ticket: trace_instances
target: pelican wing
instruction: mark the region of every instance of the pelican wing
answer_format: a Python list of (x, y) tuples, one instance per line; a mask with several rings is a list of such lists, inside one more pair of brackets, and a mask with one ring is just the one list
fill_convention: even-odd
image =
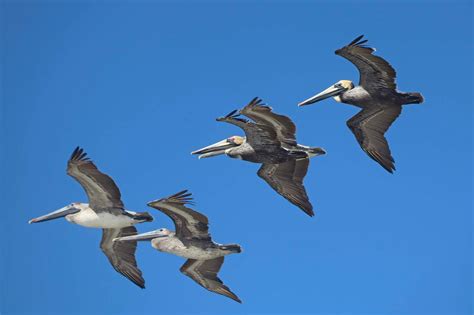
[(120, 229), (103, 229), (103, 234), (100, 246), (102, 250), (115, 270), (130, 280), (138, 286), (145, 289), (145, 282), (141, 271), (138, 267), (135, 257), (135, 253), (137, 245), (137, 241), (117, 242), (113, 242), (113, 238), (123, 237), (137, 234), (137, 229), (133, 226)]
[(314, 216), (313, 208), (310, 202), (303, 184), (303, 180), (307, 172), (309, 164), (309, 159), (292, 160), (279, 164), (263, 164), (257, 174), (263, 179), (276, 191), (286, 199), (301, 209), (310, 216)]
[(363, 34), (349, 44), (340, 49), (336, 50), (336, 54), (341, 56), (347, 59), (351, 62), (358, 68), (360, 75), (359, 85), (360, 85), (369, 91), (376, 91), (385, 88), (395, 90), (396, 86), (395, 80), (396, 78), (396, 72), (392, 66), (387, 61), (382, 58), (372, 54), (376, 49), (364, 45), (368, 40), (362, 40)]
[(185, 190), (166, 198), (165, 198), (149, 203), (150, 206), (162, 212), (171, 218), (175, 225), (177, 237), (181, 239), (193, 239), (210, 240), (211, 238), (208, 229), (208, 218), (204, 215), (185, 206), (187, 204), (192, 204), (192, 195)]
[(377, 162), (389, 172), (391, 173), (395, 170), (394, 161), (387, 141), (384, 134), (401, 112), (401, 106), (391, 106), (386, 108), (380, 107), (376, 108), (364, 109), (346, 122), (348, 126), (354, 134), (362, 149), (373, 159)]
[(217, 275), (224, 261), (224, 257), (218, 257), (218, 258), (207, 260), (200, 260), (188, 259), (185, 263), (180, 269), (181, 272), (191, 278), (197, 283), (208, 290), (228, 297), (240, 303), (242, 303), (240, 299), (227, 287)]
[(277, 114), (272, 112), (272, 108), (262, 103), (262, 100), (256, 97), (247, 105), (240, 111), (240, 113), (250, 118), (256, 122), (256, 123), (266, 125), (274, 129), (279, 140), (283, 143), (293, 146), (297, 146), (296, 137), (296, 126), (289, 117)]
[(123, 208), (124, 206), (121, 200), (121, 194), (119, 189), (111, 178), (107, 175), (99, 171), (92, 161), (87, 157), (87, 153), (81, 148), (77, 147), (72, 154), (68, 162), (67, 173), (79, 182), (88, 195), (90, 207), (96, 211), (100, 211), (100, 209), (115, 208)]
[(229, 123), (237, 126), (244, 130), (246, 136), (246, 140), (252, 147), (256, 148), (266, 146), (281, 146), (281, 142), (278, 138), (276, 130), (272, 127), (265, 124), (255, 123), (239, 117), (240, 113), (237, 113), (237, 110), (235, 110), (230, 113), (224, 117), (218, 118), (217, 121), (221, 121)]

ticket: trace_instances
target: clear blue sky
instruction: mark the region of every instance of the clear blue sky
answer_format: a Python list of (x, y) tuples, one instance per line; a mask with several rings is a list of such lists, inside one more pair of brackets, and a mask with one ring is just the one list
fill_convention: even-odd
[[(2, 98), (1, 123), (2, 184), (0, 314), (173, 314), (184, 313), (219, 314), (305, 313), (326, 314), (471, 314), (472, 206), (472, 4), (467, 1), (378, 3), (374, 2), (257, 2), (233, 3), (200, 2), (116, 4), (3, 1), (1, 7)], [(99, 248), (101, 231), (77, 226), (61, 220), (28, 226), (27, 220), (75, 201), (88, 201), (80, 186), (65, 174), (66, 161), (76, 145), (83, 146), (99, 167), (117, 181), (128, 209), (154, 212), (155, 222), (138, 226), (140, 232), (173, 225), (167, 217), (146, 207), (146, 202), (188, 188), (195, 196), (198, 209), (210, 217), (212, 237), (220, 243), (240, 242), (245, 252), (227, 257), (220, 276), (243, 301), (242, 305), (203, 289), (178, 271), (185, 259), (161, 253), (142, 242), (136, 254), (148, 287), (142, 291), (113, 270)], [(199, 161), (189, 152), (242, 131), (232, 126), (216, 122), (215, 118), (243, 105), (257, 95), (279, 112), (288, 115), (297, 123), (299, 143), (326, 148), (328, 155), (312, 159), (306, 185), (317, 216), (310, 218), (275, 193), (256, 174), (258, 165), (222, 157)], [(359, 80), (356, 68), (333, 51), (364, 33), (372, 46), (397, 69), (399, 90), (423, 92), (425, 104), (407, 106), (387, 134), (398, 170), (391, 176), (362, 152), (345, 123), (358, 109), (329, 100), (301, 109), (295, 104), (341, 79)]]

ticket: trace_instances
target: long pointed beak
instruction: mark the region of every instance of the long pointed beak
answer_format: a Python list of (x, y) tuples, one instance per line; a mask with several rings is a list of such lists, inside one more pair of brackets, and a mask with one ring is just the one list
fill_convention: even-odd
[(334, 87), (334, 85), (325, 90), (307, 99), (302, 102), (299, 103), (298, 106), (302, 106), (309, 105), (327, 98), (338, 95), (339, 94), (345, 90), (345, 88), (341, 86), (342, 87)]
[(67, 215), (79, 212), (80, 210), (69, 205), (60, 209), (45, 215), (32, 219), (28, 222), (29, 224), (42, 222), (64, 217)]
[(165, 237), (167, 235), (163, 235), (159, 230), (155, 230), (155, 231), (148, 232), (140, 234), (115, 238), (113, 239), (114, 243), (116, 241), (146, 241), (161, 237)]
[(199, 155), (198, 159), (206, 158), (210, 157), (224, 154), (227, 149), (231, 148), (236, 146), (236, 144), (233, 144), (226, 139), (205, 147), (195, 151), (191, 152), (191, 154), (195, 155)]

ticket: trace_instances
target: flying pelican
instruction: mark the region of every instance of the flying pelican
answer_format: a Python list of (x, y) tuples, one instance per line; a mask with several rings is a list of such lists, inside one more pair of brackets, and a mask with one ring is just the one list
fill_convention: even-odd
[(223, 245), (213, 242), (208, 231), (208, 218), (202, 214), (187, 207), (186, 204), (193, 204), (191, 194), (184, 190), (169, 197), (149, 202), (148, 205), (162, 212), (168, 216), (173, 220), (176, 231), (171, 231), (165, 228), (137, 235), (117, 237), (114, 241), (119, 244), (123, 242), (131, 242), (150, 240), (152, 247), (160, 251), (170, 253), (187, 259), (180, 271), (208, 290), (228, 297), (240, 303), (241, 301), (228, 287), (224, 285), (217, 275), (224, 261), (224, 256), (235, 253), (240, 253), (241, 249), (240, 245), (234, 244)]
[(396, 73), (390, 64), (382, 58), (372, 54), (376, 49), (364, 45), (368, 40), (362, 40), (363, 34), (349, 44), (334, 52), (347, 59), (357, 67), (360, 73), (359, 86), (355, 87), (351, 80), (342, 80), (318, 94), (298, 104), (300, 106), (308, 105), (333, 96), (336, 101), (357, 106), (363, 109), (346, 122), (348, 126), (354, 134), (361, 147), (367, 154), (384, 168), (391, 173), (395, 170), (394, 161), (384, 134), (400, 114), (404, 104), (418, 104), (423, 102), (423, 96), (416, 92), (405, 93), (397, 91), (395, 81)]
[[(309, 147), (297, 144), (295, 135), (296, 127), (289, 117), (272, 113), (272, 108), (264, 105), (259, 98), (254, 98), (251, 102), (238, 112), (234, 110), (226, 116), (216, 120), (226, 122), (238, 126), (244, 130), (246, 137), (234, 136), (193, 152), (199, 155), (199, 159), (224, 154), (232, 158), (263, 164), (257, 174), (263, 179), (277, 192), (293, 204), (297, 206), (310, 216), (314, 215), (313, 209), (303, 185), (303, 180), (307, 172), (310, 157), (326, 154), (323, 148)], [(240, 114), (250, 117), (254, 122), (239, 118)]]
[(49, 214), (32, 219), (29, 223), (36, 223), (64, 217), (69, 222), (88, 227), (104, 229), (100, 246), (115, 270), (124, 276), (143, 289), (145, 282), (135, 260), (136, 242), (122, 243), (114, 243), (112, 239), (123, 236), (137, 235), (137, 231), (134, 224), (153, 221), (153, 217), (147, 212), (138, 213), (125, 210), (121, 198), (121, 193), (112, 179), (107, 175), (100, 172), (81, 147), (77, 147), (73, 152), (68, 162), (67, 169), (67, 174), (73, 177), (84, 188), (90, 203), (73, 203)]

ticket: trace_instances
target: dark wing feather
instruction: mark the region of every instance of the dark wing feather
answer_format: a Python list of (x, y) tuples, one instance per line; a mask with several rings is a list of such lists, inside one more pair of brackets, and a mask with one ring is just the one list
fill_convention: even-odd
[(178, 238), (183, 239), (192, 239), (190, 238), (205, 240), (210, 240), (211, 238), (208, 229), (208, 218), (204, 215), (185, 206), (187, 204), (193, 204), (191, 194), (185, 190), (171, 196), (147, 203), (148, 205), (162, 212), (171, 218), (174, 222)]
[(277, 114), (272, 112), (272, 108), (262, 103), (262, 100), (256, 97), (247, 105), (240, 111), (240, 113), (250, 118), (256, 122), (256, 123), (266, 125), (274, 129), (278, 138), (282, 143), (287, 144), (291, 146), (297, 146), (296, 137), (296, 126), (289, 117)]
[(395, 170), (394, 161), (387, 141), (384, 135), (387, 130), (400, 114), (401, 112), (401, 106), (393, 106), (384, 108), (380, 107), (376, 108), (364, 109), (346, 122), (348, 126), (354, 134), (362, 149), (373, 159), (377, 162), (389, 172), (391, 173)]
[(309, 164), (309, 159), (292, 160), (279, 164), (263, 164), (257, 174), (263, 179), (276, 191), (293, 204), (297, 206), (310, 216), (314, 216), (313, 208), (310, 202), (303, 184), (303, 180), (307, 172)]
[(137, 234), (137, 229), (133, 226), (120, 229), (103, 229), (103, 234), (100, 246), (102, 250), (115, 270), (130, 280), (138, 286), (145, 289), (145, 282), (141, 271), (138, 267), (135, 257), (135, 253), (137, 245), (137, 241), (117, 242), (112, 241), (114, 238), (123, 237)]
[(123, 208), (124, 206), (121, 200), (121, 194), (119, 189), (111, 178), (107, 175), (99, 171), (92, 161), (87, 156), (87, 155), (82, 148), (77, 147), (72, 154), (68, 162), (67, 169), (67, 174), (71, 176), (78, 181), (88, 195), (90, 207), (95, 211), (100, 211), (100, 209), (113, 208)]
[(217, 118), (217, 121), (226, 122), (237, 126), (244, 130), (246, 136), (246, 140), (252, 147), (256, 149), (260, 147), (269, 146), (276, 146), (280, 147), (281, 143), (277, 137), (277, 134), (273, 127), (263, 124), (258, 124), (239, 117), (239, 113), (235, 110), (229, 114), (223, 117)]
[(357, 38), (348, 45), (340, 49), (336, 50), (336, 54), (341, 56), (347, 59), (351, 62), (358, 68), (360, 75), (359, 85), (363, 87), (368, 91), (376, 91), (382, 88), (394, 90), (396, 89), (396, 85), (395, 81), (396, 77), (396, 72), (392, 66), (387, 61), (382, 58), (372, 54), (376, 49), (364, 45), (368, 40), (359, 41), (362, 39), (363, 35)]
[(208, 260), (200, 260), (188, 259), (185, 263), (180, 269), (181, 272), (191, 278), (197, 283), (208, 290), (228, 297), (240, 303), (242, 303), (240, 299), (227, 287), (217, 275), (224, 261), (224, 257), (219, 257), (214, 259)]

